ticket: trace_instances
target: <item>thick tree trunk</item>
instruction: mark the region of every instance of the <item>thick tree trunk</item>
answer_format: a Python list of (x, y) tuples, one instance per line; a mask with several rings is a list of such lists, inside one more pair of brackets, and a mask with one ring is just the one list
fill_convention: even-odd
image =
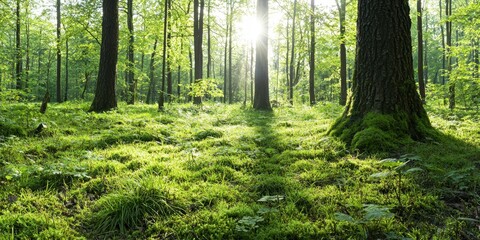
[(115, 90), (116, 74), (116, 70), (118, 55), (118, 39), (119, 35), (118, 8), (118, 0), (103, 0), (102, 41), (98, 77), (96, 87), (95, 96), (89, 111), (100, 112), (108, 111), (117, 107), (117, 102)]
[(261, 110), (271, 110), (271, 107), (269, 97), (269, 84), (268, 61), (268, 0), (257, 0), (257, 20), (260, 23), (262, 31), (260, 35), (257, 39), (256, 46), (256, 52), (255, 75), (255, 90), (254, 105), (254, 109)]
[(127, 57), (127, 61), (126, 80), (128, 89), (127, 96), (127, 104), (133, 105), (136, 100), (136, 83), (134, 79), (134, 70), (135, 66), (134, 55), (134, 37), (133, 14), (133, 0), (127, 0), (127, 23), (129, 40), (128, 42)]
[(57, 34), (57, 54), (56, 83), (56, 99), (58, 103), (62, 103), (61, 90), (61, 38), (61, 12), (60, 8), (61, 6), (61, 1), (57, 0), (56, 6), (57, 20), (56, 32)]
[[(194, 0), (194, 41), (195, 75), (195, 84), (199, 83), (203, 78), (203, 52), (202, 48), (203, 40), (203, 30), (204, 8), (204, 0)], [(202, 104), (202, 98), (198, 96), (194, 96), (194, 104)]]
[(330, 131), (332, 135), (338, 136), (353, 148), (369, 152), (382, 151), (392, 151), (414, 140), (423, 140), (428, 134), (431, 126), (416, 89), (414, 78), (410, 29), (411, 25), (408, 1), (359, 0), (358, 4), (357, 39), (357, 52), (355, 68), (353, 79), (353, 93), (343, 115), (334, 125)]
[(423, 28), (422, 19), (422, 3), (421, 5), (422, 0), (417, 0), (417, 52), (418, 56), (417, 75), (419, 86), (420, 97), (423, 103), (425, 103), (426, 96), (425, 87), (424, 77), (423, 50), (423, 31), (422, 26)]

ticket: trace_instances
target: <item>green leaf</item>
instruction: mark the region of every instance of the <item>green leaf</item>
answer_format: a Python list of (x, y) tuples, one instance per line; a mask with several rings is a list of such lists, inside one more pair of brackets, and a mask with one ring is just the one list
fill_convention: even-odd
[(458, 220), (465, 221), (480, 223), (480, 220), (474, 219), (473, 218), (459, 217)]
[(284, 200), (284, 196), (282, 195), (275, 195), (271, 196), (263, 196), (260, 200), (259, 198), (258, 202), (273, 202), (280, 201)]
[(394, 214), (389, 212), (389, 208), (373, 204), (366, 204), (364, 209), (365, 213), (364, 219), (368, 221), (374, 220), (378, 220), (388, 218), (390, 218), (394, 216)]
[(412, 168), (405, 171), (404, 173), (407, 174), (418, 172), (425, 171), (421, 168), (417, 167), (413, 168)]
[(352, 223), (356, 223), (357, 222), (354, 218), (349, 215), (343, 213), (337, 212), (334, 215), (334, 219), (338, 221), (348, 222)]
[(384, 178), (392, 175), (392, 172), (388, 171), (384, 171), (384, 172), (375, 173), (371, 175), (370, 174), (370, 178)]

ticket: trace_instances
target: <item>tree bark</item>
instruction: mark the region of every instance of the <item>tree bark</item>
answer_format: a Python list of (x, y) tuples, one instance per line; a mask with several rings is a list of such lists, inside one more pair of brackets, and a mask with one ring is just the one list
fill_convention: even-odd
[(166, 73), (167, 57), (167, 53), (168, 37), (167, 39), (168, 33), (168, 25), (169, 13), (168, 9), (169, 3), (170, 0), (165, 0), (164, 10), (163, 39), (162, 61), (162, 72), (161, 89), (159, 98), (158, 103), (158, 110), (161, 111), (164, 109), (165, 95), (164, 96), (165, 90)]
[(316, 43), (315, 40), (315, 0), (311, 0), (311, 9), (312, 13), (311, 14), (310, 29), (311, 33), (310, 48), (310, 62), (309, 83), (309, 91), (310, 105), (314, 105), (316, 104), (315, 93), (315, 85), (314, 87), (315, 79), (315, 48)]
[(228, 66), (229, 70), (228, 79), (229, 84), (228, 89), (229, 95), (228, 93), (229, 102), (228, 100), (229, 104), (233, 104), (233, 89), (232, 72), (233, 74), (232, 67), (232, 54), (233, 36), (232, 38), (233, 32), (233, 11), (234, 7), (233, 6), (234, 4), (232, 0), (230, 3), (230, 7), (229, 26), (229, 47)]
[(103, 3), (102, 37), (102, 41), (98, 77), (96, 87), (95, 96), (89, 111), (100, 112), (108, 111), (117, 107), (117, 102), (115, 90), (116, 74), (116, 69), (118, 57), (118, 39), (119, 35), (118, 8), (118, 0), (104, 0)]
[(425, 87), (424, 76), (424, 68), (423, 59), (424, 61), (423, 52), (423, 32), (422, 25), (423, 27), (422, 20), (422, 6), (421, 1), (423, 0), (417, 0), (417, 47), (418, 60), (417, 71), (417, 77), (419, 85), (419, 87), (420, 97), (423, 103), (425, 103), (426, 97)]
[(450, 0), (446, 0), (446, 10), (445, 8), (447, 21), (446, 22), (446, 47), (447, 69), (447, 76), (449, 88), (449, 107), (452, 111), (454, 109), (456, 105), (455, 98), (455, 82), (451, 80), (450, 76), (452, 69), (452, 59), (451, 54), (452, 40), (452, 21), (448, 20), (452, 13), (452, 1)]
[(379, 152), (393, 151), (414, 140), (423, 140), (430, 132), (431, 126), (416, 89), (414, 77), (410, 29), (411, 23), (409, 15), (410, 11), (407, 1), (358, 0), (357, 39), (357, 53), (355, 61), (355, 70), (353, 78), (353, 93), (343, 114), (329, 131), (333, 136), (338, 136), (343, 140), (353, 149), (369, 152)]
[(292, 25), (291, 48), (290, 68), (289, 73), (290, 74), (289, 81), (289, 101), (292, 106), (293, 104), (293, 88), (295, 76), (295, 48), (295, 33), (296, 25), (297, 5), (297, 0), (294, 0), (294, 9), (293, 14)]
[(259, 110), (271, 110), (271, 107), (269, 97), (269, 84), (268, 61), (268, 0), (257, 0), (257, 20), (261, 26), (262, 31), (260, 35), (258, 36), (256, 44), (256, 51), (255, 74), (255, 88), (254, 105), (254, 109)]
[(131, 105), (135, 104), (136, 98), (136, 83), (134, 79), (135, 60), (134, 59), (134, 37), (133, 14), (133, 0), (127, 0), (127, 20), (128, 34), (129, 38), (127, 52), (127, 68), (126, 72), (128, 92), (127, 93), (127, 104)]
[(57, 0), (56, 4), (57, 22), (56, 31), (57, 37), (56, 41), (57, 41), (57, 58), (56, 79), (56, 99), (58, 103), (62, 103), (61, 90), (61, 38), (61, 12), (60, 8), (61, 6), (61, 1)]
[(16, 35), (15, 40), (16, 38), (16, 50), (15, 48), (16, 56), (15, 72), (16, 84), (16, 89), (21, 90), (19, 89), (23, 89), (22, 74), (22, 61), (21, 40), (21, 32), (20, 11), (20, 0), (17, 0), (16, 3), (16, 32), (15, 30)]
[(65, 67), (65, 86), (64, 101), (67, 101), (68, 99), (69, 80), (69, 44), (68, 37), (66, 37), (65, 42), (66, 46)]
[(341, 87), (340, 92), (340, 102), (339, 100), (340, 105), (345, 106), (347, 102), (347, 57), (346, 52), (345, 35), (346, 29), (345, 31), (346, 15), (346, 0), (340, 0), (340, 4), (338, 7), (340, 19), (340, 36), (341, 40), (340, 49), (340, 83)]
[(154, 43), (153, 50), (153, 51), (150, 58), (149, 73), (149, 79), (150, 81), (148, 90), (147, 95), (147, 104), (150, 104), (154, 102), (155, 96), (156, 87), (155, 72), (155, 58), (158, 39), (156, 38)]
[[(199, 83), (203, 78), (203, 52), (202, 48), (203, 40), (203, 34), (204, 4), (204, 0), (194, 0), (194, 47), (195, 69), (195, 84)], [(194, 104), (202, 104), (202, 98), (194, 95)]]

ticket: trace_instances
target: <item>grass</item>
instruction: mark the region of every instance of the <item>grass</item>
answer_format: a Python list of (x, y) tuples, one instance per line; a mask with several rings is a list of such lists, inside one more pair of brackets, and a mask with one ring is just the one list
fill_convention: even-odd
[[(93, 238), (120, 239), (240, 239), (480, 239), (480, 174), (480, 140), (479, 115), (472, 111), (459, 110), (455, 112), (429, 107), (429, 115), (439, 138), (405, 145), (402, 149), (374, 155), (368, 155), (349, 148), (339, 140), (326, 135), (326, 131), (342, 110), (339, 106), (326, 104), (310, 107), (303, 106), (275, 108), (273, 112), (258, 112), (235, 105), (207, 104), (201, 107), (189, 105), (169, 105), (164, 112), (158, 113), (155, 106), (141, 105), (132, 106), (120, 105), (119, 110), (101, 114), (87, 113), (88, 103), (52, 104), (45, 116), (36, 112), (37, 104), (8, 103), (0, 107), (0, 239), (89, 239)], [(41, 122), (48, 126), (40, 135), (32, 132)]]

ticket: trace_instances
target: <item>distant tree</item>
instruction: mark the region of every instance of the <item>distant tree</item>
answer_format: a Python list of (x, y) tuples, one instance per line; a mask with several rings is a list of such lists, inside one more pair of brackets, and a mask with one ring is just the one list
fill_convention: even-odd
[(20, 4), (21, 0), (17, 0), (16, 3), (16, 31), (15, 29), (16, 36), (15, 59), (16, 57), (15, 68), (16, 88), (17, 89), (21, 89), (23, 88), (22, 75), (22, 61), (21, 40), (21, 27)]
[(119, 35), (118, 8), (118, 0), (103, 0), (102, 36), (99, 69), (94, 99), (90, 108), (90, 111), (99, 112), (107, 111), (117, 107), (117, 101), (115, 91), (116, 73), (116, 69), (118, 57), (118, 39)]
[(340, 44), (340, 98), (340, 102), (339, 100), (340, 105), (345, 106), (347, 102), (347, 60), (346, 47), (345, 43), (346, 41), (345, 37), (346, 29), (345, 27), (346, 23), (346, 4), (347, 6), (346, 0), (336, 0), (338, 10), (339, 14), (340, 38), (341, 43)]
[(162, 72), (161, 89), (159, 98), (158, 103), (158, 110), (161, 111), (164, 109), (165, 95), (165, 87), (166, 75), (167, 55), (168, 35), (168, 31), (169, 11), (169, 1), (171, 0), (165, 0), (164, 11), (163, 35), (163, 40), (162, 61)]
[(310, 47), (310, 62), (309, 83), (309, 89), (310, 105), (314, 105), (316, 104), (315, 95), (315, 85), (314, 87), (315, 79), (315, 51), (316, 53), (315, 44), (316, 46), (315, 39), (315, 0), (311, 0), (311, 10), (310, 29), (311, 34)]
[(293, 106), (293, 91), (295, 75), (295, 48), (296, 44), (295, 39), (296, 34), (295, 33), (296, 26), (297, 6), (297, 0), (294, 0), (294, 6), (292, 23), (291, 50), (290, 66), (289, 73), (289, 81), (288, 85), (289, 93), (289, 101)]
[(61, 0), (57, 0), (56, 3), (56, 18), (57, 24), (56, 29), (57, 37), (56, 41), (57, 53), (57, 59), (56, 86), (56, 99), (58, 103), (62, 103), (61, 88)]
[(353, 148), (368, 151), (389, 151), (403, 143), (413, 140), (423, 140), (427, 135), (431, 126), (416, 89), (414, 78), (411, 39), (410, 31), (411, 23), (409, 13), (408, 1), (359, 0), (358, 4), (357, 37), (357, 54), (355, 62), (355, 70), (353, 78), (353, 93), (343, 114), (329, 130), (332, 135), (338, 136)]
[(255, 78), (254, 108), (258, 110), (271, 110), (271, 107), (269, 97), (269, 85), (268, 62), (268, 0), (257, 0), (257, 20), (261, 26), (262, 31), (260, 35), (257, 39), (256, 46)]
[(424, 72), (423, 43), (423, 31), (422, 26), (423, 28), (422, 19), (422, 0), (417, 0), (417, 42), (418, 46), (417, 49), (418, 58), (417, 73), (417, 77), (419, 85), (419, 89), (420, 95), (422, 102), (425, 102), (426, 95), (425, 90)]
[(135, 104), (136, 98), (136, 86), (137, 84), (135, 78), (134, 71), (135, 67), (134, 54), (134, 44), (135, 40), (134, 36), (133, 13), (133, 0), (127, 0), (127, 19), (128, 37), (127, 58), (127, 70), (126, 72), (128, 92), (127, 97), (127, 104)]

